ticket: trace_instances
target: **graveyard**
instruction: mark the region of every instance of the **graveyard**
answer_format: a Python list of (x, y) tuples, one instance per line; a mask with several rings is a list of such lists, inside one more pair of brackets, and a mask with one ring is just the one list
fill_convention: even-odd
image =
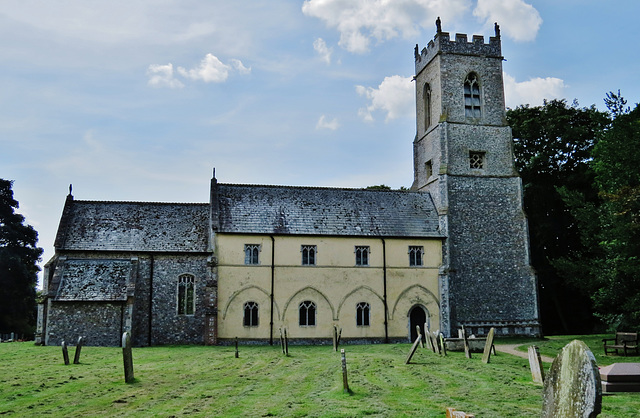
[[(31, 342), (0, 343), (0, 357), (3, 361), (0, 377), (0, 416), (96, 416), (326, 416), (426, 416), (443, 417), (448, 406), (481, 417), (538, 417), (542, 408), (543, 386), (534, 382), (526, 354), (529, 346), (536, 345), (542, 356), (554, 357), (572, 340), (579, 339), (589, 346), (600, 368), (614, 363), (639, 362), (638, 356), (605, 355), (601, 340), (609, 335), (553, 337), (538, 339), (496, 338), (495, 344), (520, 344), (518, 350), (525, 354), (525, 358), (503, 353), (499, 350), (484, 363), (482, 353), (472, 353), (470, 358), (462, 351), (448, 351), (446, 355), (434, 353), (428, 344), (417, 345), (409, 363), (405, 364), (413, 344), (341, 345), (337, 351), (330, 345), (305, 346), (291, 345), (286, 356), (280, 346), (239, 346), (236, 354), (235, 346), (158, 346), (132, 349), (135, 378), (126, 384), (123, 367), (123, 352), (121, 348), (84, 346), (76, 364), (76, 345), (68, 345), (69, 364), (65, 365), (61, 346), (36, 346)], [(640, 393), (623, 393), (602, 396), (602, 417), (634, 416), (640, 409)], [(344, 388), (344, 368), (348, 371), (348, 392)], [(547, 372), (552, 364), (543, 362), (543, 367)], [(345, 365), (340, 350), (344, 349)]]

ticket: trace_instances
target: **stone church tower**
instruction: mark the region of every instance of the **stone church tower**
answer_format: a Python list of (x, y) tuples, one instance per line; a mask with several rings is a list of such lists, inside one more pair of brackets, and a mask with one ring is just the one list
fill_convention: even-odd
[(430, 193), (438, 210), (441, 228), (447, 238), (443, 245), (443, 266), (440, 273), (441, 325), (443, 332), (450, 333), (462, 325), (476, 335), (484, 335), (494, 326), (498, 335), (540, 334), (536, 277), (530, 265), (527, 220), (523, 210), (521, 180), (514, 168), (511, 129), (506, 123), (500, 33), (496, 23), (495, 35), (485, 44), (483, 36), (474, 35), (470, 43), (466, 34), (457, 34), (452, 42), (449, 33), (443, 32), (438, 18), (436, 35), (421, 52), (415, 50), (417, 132), (414, 143), (414, 182), (411, 189)]

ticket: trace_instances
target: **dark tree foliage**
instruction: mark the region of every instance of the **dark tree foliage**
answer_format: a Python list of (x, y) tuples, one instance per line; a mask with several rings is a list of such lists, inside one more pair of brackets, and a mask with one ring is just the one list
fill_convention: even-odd
[(36, 318), (36, 289), (38, 267), (37, 263), (43, 251), (41, 248), (36, 247), (37, 239), (37, 232), (29, 225), (24, 224), (25, 218), (21, 215), (14, 212), (18, 207), (18, 202), (14, 199), (11, 181), (0, 179), (0, 333), (6, 333), (33, 334)]
[(611, 331), (637, 330), (640, 326), (640, 107), (636, 105), (632, 112), (619, 94), (609, 93), (605, 102), (614, 118), (611, 127), (602, 133), (602, 138), (593, 150), (593, 165), (600, 202), (587, 202), (579, 193), (566, 193), (567, 200), (580, 224), (585, 251), (559, 261), (558, 265), (568, 278), (576, 278), (578, 272), (582, 272), (580, 284), (593, 301), (595, 314), (606, 323)]
[(570, 107), (565, 100), (553, 100), (536, 107), (522, 106), (507, 111), (507, 120), (513, 131), (515, 163), (523, 182), (525, 212), (528, 216), (530, 235), (531, 261), (538, 277), (541, 314), (545, 334), (590, 332), (595, 324), (591, 315), (589, 299), (560, 274), (554, 263), (556, 259), (581, 250), (580, 231), (559, 190), (577, 190), (588, 200), (597, 200), (597, 192), (594, 187), (594, 173), (590, 165), (591, 153), (599, 135), (610, 123), (607, 114), (599, 111), (594, 107), (581, 108), (574, 102)]

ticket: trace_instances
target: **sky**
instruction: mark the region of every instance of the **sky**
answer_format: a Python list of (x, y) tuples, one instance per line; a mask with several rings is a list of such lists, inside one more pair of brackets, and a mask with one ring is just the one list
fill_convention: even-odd
[(542, 105), (544, 99), (557, 98), (604, 110), (605, 93), (619, 90), (631, 105), (640, 101), (640, 61), (637, 26), (640, 4), (637, 0), (247, 0), (242, 2), (193, 0), (0, 0), (0, 178), (13, 180), (14, 195), (27, 222), (38, 230), (45, 264), (53, 255), (53, 243), (70, 183), (76, 200), (207, 202), (213, 168), (219, 182), (356, 188), (382, 184), (410, 187), (413, 179), (412, 144), (415, 134), (414, 46), (422, 49), (435, 34), (435, 18), (441, 17), (443, 32), (492, 36), (494, 21), (501, 27), (506, 107)]

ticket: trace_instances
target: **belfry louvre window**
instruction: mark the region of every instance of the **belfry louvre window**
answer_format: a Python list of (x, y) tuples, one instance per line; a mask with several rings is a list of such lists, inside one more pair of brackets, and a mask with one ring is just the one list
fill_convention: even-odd
[(257, 327), (259, 323), (259, 319), (258, 314), (259, 311), (257, 302), (250, 301), (249, 302), (245, 302), (244, 307), (244, 316), (243, 325), (246, 327)]
[(356, 265), (359, 266), (368, 266), (369, 264), (369, 255), (370, 247), (368, 246), (356, 246), (355, 249), (355, 253)]
[(423, 246), (409, 246), (409, 252), (408, 250), (409, 258), (409, 265), (412, 266), (422, 266), (423, 264), (423, 258), (424, 250)]
[(365, 302), (359, 302), (356, 307), (356, 326), (370, 326), (370, 305)]
[(299, 306), (299, 326), (316, 326), (316, 306), (314, 302), (310, 301), (303, 301)]
[(259, 259), (260, 245), (256, 244), (245, 244), (244, 249), (245, 247), (245, 265), (255, 265), (259, 264)]
[(193, 275), (185, 274), (180, 276), (179, 275), (177, 288), (178, 292), (177, 311), (178, 315), (193, 315), (195, 306), (195, 279)]
[(302, 259), (302, 265), (314, 265), (316, 264), (316, 260), (317, 248), (315, 245), (302, 245), (301, 247)]
[(464, 82), (464, 93), (465, 113), (465, 117), (474, 118), (481, 118), (481, 111), (480, 88), (477, 76), (475, 73), (469, 73)]
[(469, 153), (469, 163), (470, 169), (484, 169), (485, 167), (485, 153), (483, 152), (471, 151)]

